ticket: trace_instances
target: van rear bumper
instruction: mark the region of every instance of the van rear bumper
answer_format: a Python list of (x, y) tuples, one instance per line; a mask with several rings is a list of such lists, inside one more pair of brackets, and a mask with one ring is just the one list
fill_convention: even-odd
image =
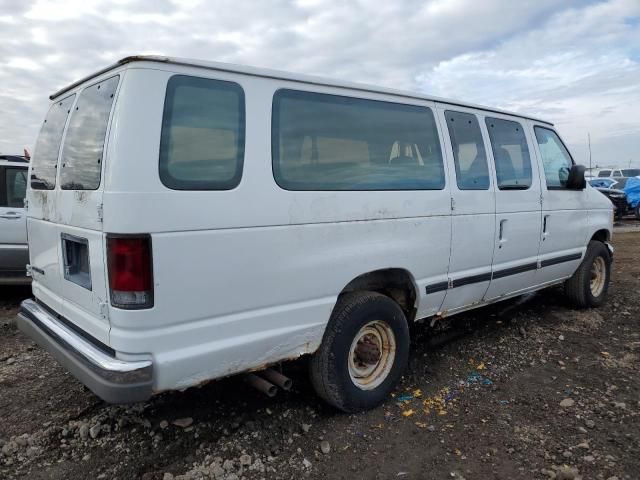
[(128, 403), (146, 400), (152, 395), (153, 365), (150, 360), (127, 361), (116, 358), (112, 352), (108, 352), (91, 343), (68, 327), (51, 313), (33, 300), (24, 300), (21, 305), (17, 320), (18, 328), (51, 354), (62, 365), (80, 381), (98, 396), (109, 403)]

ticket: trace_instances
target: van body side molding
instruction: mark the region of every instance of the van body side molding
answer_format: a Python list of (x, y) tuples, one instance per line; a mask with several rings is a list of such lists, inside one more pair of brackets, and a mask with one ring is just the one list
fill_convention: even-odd
[(501, 270), (451, 280), (448, 282), (441, 282), (426, 286), (426, 294), (434, 293), (449, 289), (496, 279), (527, 272), (550, 266), (582, 259), (582, 253), (576, 253), (543, 260), (538, 267), (538, 262), (532, 262), (517, 266)]
[(582, 258), (582, 254), (578, 253), (567, 255), (558, 257), (544, 260), (540, 263), (543, 268), (545, 267), (554, 265), (571, 261), (578, 260)]

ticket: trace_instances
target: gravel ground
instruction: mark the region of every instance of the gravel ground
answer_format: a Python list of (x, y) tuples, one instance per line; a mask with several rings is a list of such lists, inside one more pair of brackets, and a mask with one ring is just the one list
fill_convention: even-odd
[(640, 477), (640, 326), (640, 284), (640, 233), (620, 233), (615, 236), (616, 257), (609, 301), (599, 310), (571, 311), (558, 288), (450, 318), (432, 330), (423, 324), (414, 329), (409, 369), (392, 399), (373, 411), (355, 415), (339, 414), (316, 399), (306, 378), (305, 359), (285, 365), (283, 371), (295, 380), (294, 390), (269, 399), (248, 387), (239, 376), (182, 392), (163, 394), (146, 403), (129, 406), (107, 406), (57, 365), (50, 356), (17, 331), (12, 323), (20, 300), (29, 296), (29, 289), (0, 289), (0, 479), (195, 479), (402, 478), (413, 479), (636, 479)]

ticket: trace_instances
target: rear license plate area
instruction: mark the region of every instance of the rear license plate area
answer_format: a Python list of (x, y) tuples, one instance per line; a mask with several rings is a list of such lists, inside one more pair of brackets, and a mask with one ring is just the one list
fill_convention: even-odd
[(89, 290), (92, 290), (89, 256), (89, 247), (87, 239), (63, 233), (61, 234), (62, 244), (64, 278), (69, 281)]

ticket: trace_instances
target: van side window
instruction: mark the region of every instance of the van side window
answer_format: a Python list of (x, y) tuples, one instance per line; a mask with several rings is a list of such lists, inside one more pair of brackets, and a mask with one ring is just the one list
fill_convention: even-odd
[(457, 185), (460, 190), (489, 190), (489, 175), (484, 144), (479, 124), (475, 115), (467, 113), (451, 111), (445, 111), (445, 115), (449, 132), (454, 157)]
[(530, 156), (525, 135), (522, 126), (519, 122), (487, 117), (485, 121), (490, 137), (496, 170), (498, 186), (499, 190), (510, 190), (514, 189), (525, 190), (532, 185), (532, 174)]
[(66, 190), (95, 190), (100, 186), (104, 144), (108, 122), (116, 90), (120, 77), (116, 75), (99, 83), (85, 88), (80, 94), (75, 107), (71, 114), (69, 125), (65, 138), (61, 158), (61, 189)]
[(75, 98), (75, 94), (53, 103), (47, 114), (42, 127), (36, 144), (32, 161), (31, 174), (31, 189), (50, 190), (55, 189), (58, 157), (64, 129), (70, 110)]
[(272, 155), (274, 178), (280, 187), (290, 190), (437, 190), (444, 188), (445, 182), (443, 159), (435, 121), (431, 108), (294, 90), (280, 90), (274, 95), (272, 119)]
[(542, 160), (545, 174), (547, 187), (550, 189), (558, 189), (565, 188), (573, 161), (568, 151), (556, 133), (552, 130), (537, 126), (534, 129)]
[(159, 172), (162, 183), (169, 188), (179, 190), (228, 190), (236, 187), (241, 179), (244, 155), (245, 135), (245, 110), (244, 93), (240, 85), (231, 82), (180, 75), (175, 75), (169, 79), (165, 99), (160, 148)]

